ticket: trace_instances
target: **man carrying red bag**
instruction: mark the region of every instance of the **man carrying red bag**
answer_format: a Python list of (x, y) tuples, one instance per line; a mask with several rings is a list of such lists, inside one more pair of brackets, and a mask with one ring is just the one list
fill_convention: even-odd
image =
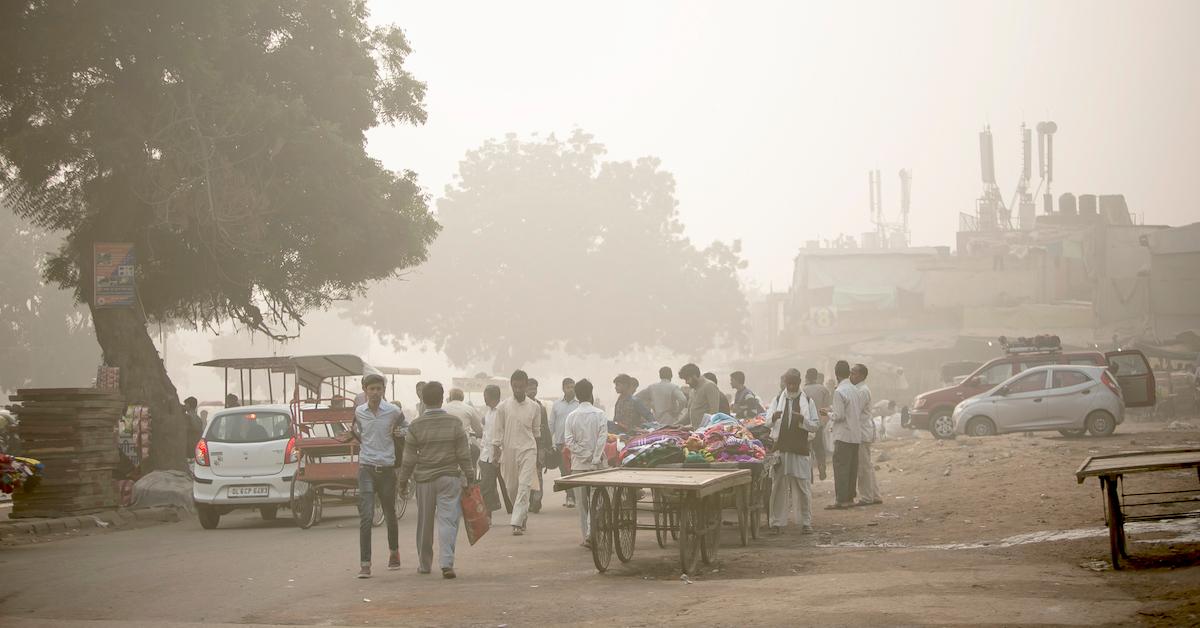
[(423, 414), (411, 423), (405, 441), (404, 454), (397, 482), (403, 493), (408, 494), (408, 479), (415, 479), (418, 514), (416, 537), (419, 564), (418, 574), (431, 573), (435, 525), (438, 534), (439, 560), (443, 578), (450, 579), (457, 577), (453, 567), (455, 546), (462, 510), (461, 500), (462, 492), (475, 477), (470, 455), (467, 434), (460, 419), (442, 410), (444, 391), (440, 382), (428, 382), (420, 393), (425, 410)]

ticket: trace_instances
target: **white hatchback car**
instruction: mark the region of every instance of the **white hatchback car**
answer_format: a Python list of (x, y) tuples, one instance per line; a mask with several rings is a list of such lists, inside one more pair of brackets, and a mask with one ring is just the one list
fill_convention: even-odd
[(279, 506), (289, 504), (292, 480), (297, 470), (299, 455), (296, 448), (289, 406), (275, 404), (239, 407), (220, 410), (211, 417), (201, 439), (196, 445), (193, 469), (193, 496), (201, 526), (206, 529), (217, 528), (221, 516), (237, 508), (258, 508), (264, 520), (275, 520)]
[(1032, 368), (1012, 377), (987, 392), (967, 399), (958, 404), (952, 415), (957, 434), (987, 436), (1000, 433), (1055, 430), (1070, 436), (1082, 435), (1085, 431), (1097, 436), (1109, 435), (1124, 419), (1125, 404), (1119, 383), (1106, 368), (1101, 366), (1052, 365)]

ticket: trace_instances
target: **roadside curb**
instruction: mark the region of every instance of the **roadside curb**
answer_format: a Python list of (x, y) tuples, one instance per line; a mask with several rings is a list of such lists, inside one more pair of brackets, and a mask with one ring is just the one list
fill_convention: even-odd
[(17, 519), (0, 522), (0, 539), (8, 541), (23, 538), (36, 537), (94, 528), (116, 528), (120, 529), (138, 527), (149, 524), (177, 522), (183, 520), (177, 508), (166, 506), (154, 506), (156, 507), (110, 510), (82, 515), (44, 519)]

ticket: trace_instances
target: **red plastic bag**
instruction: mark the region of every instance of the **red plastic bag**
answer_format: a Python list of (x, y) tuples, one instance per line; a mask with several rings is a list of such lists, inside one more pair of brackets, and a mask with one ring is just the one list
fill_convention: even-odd
[(472, 484), (463, 490), (461, 498), (462, 513), (465, 525), (465, 529), (470, 545), (474, 545), (490, 528), (490, 514), (485, 504), (478, 484)]

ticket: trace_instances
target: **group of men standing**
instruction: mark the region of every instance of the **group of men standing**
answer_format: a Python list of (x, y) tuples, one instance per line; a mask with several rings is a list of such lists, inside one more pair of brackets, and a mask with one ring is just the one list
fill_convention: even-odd
[(809, 368), (803, 377), (797, 369), (789, 369), (781, 378), (781, 392), (767, 410), (777, 461), (773, 476), (769, 525), (776, 534), (788, 524), (789, 512), (795, 510), (795, 519), (804, 534), (812, 533), (811, 492), (814, 457), (820, 479), (826, 479), (826, 459), (832, 457), (836, 501), (826, 509), (842, 509), (883, 503), (875, 476), (870, 447), (877, 437), (871, 414), (871, 391), (865, 382), (869, 371), (864, 364), (851, 365), (843, 360), (835, 364), (836, 386), (830, 391), (817, 369)]

